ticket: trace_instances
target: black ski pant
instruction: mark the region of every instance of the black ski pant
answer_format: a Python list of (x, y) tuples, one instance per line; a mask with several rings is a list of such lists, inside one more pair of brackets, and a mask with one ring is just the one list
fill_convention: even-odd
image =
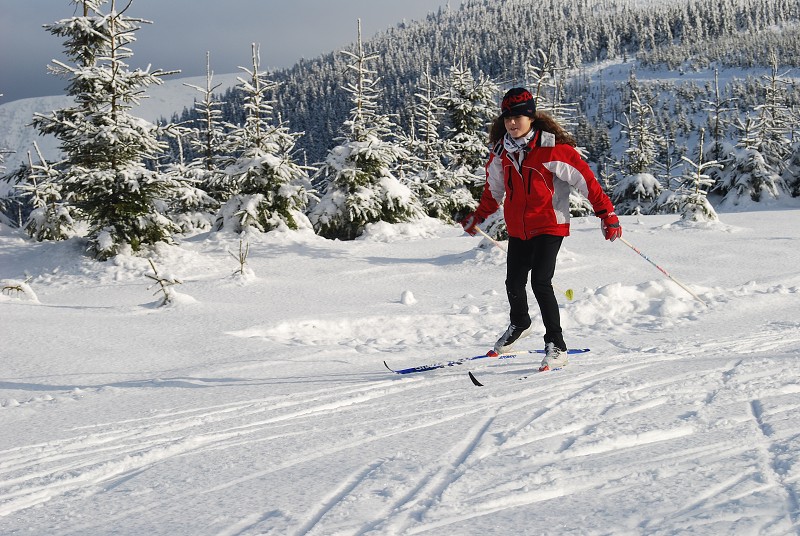
[(552, 285), (552, 279), (554, 275), (557, 255), (563, 240), (562, 236), (540, 235), (527, 240), (510, 237), (508, 245), (506, 288), (510, 309), (510, 322), (517, 327), (526, 327), (531, 324), (527, 296), (527, 286), (529, 275), (534, 296), (539, 306), (545, 330), (544, 340), (546, 344), (552, 342), (561, 349), (566, 349), (561, 329), (559, 308)]

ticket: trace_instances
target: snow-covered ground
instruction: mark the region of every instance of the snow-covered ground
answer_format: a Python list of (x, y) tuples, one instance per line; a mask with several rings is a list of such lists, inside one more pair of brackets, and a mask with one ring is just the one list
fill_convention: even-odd
[[(626, 238), (709, 303), (706, 308), (622, 243), (604, 242), (594, 218), (577, 219), (561, 253), (555, 282), (561, 292), (574, 289), (574, 301), (560, 298), (567, 343), (593, 350), (576, 358), (563, 370), (517, 379), (537, 368), (539, 359), (484, 360), (422, 374), (395, 376), (382, 363), (398, 368), (484, 353), (507, 325), (503, 252), (432, 219), (416, 225), (375, 225), (357, 242), (327, 241), (309, 233), (272, 233), (246, 238), (250, 245), (246, 276), (236, 276), (239, 237), (221, 234), (199, 235), (160, 249), (151, 257), (160, 275), (181, 280), (174, 303), (160, 308), (147, 259), (125, 256), (101, 264), (82, 256), (83, 242), (31, 243), (13, 230), (0, 228), (0, 279), (5, 289), (0, 298), (0, 534), (69, 535), (363, 535), (367, 534), (784, 535), (800, 531), (800, 209), (721, 214), (722, 223), (684, 225), (671, 216), (622, 217)], [(468, 369), (484, 381), (485, 388), (470, 384)], [(539, 333), (522, 347), (542, 347)]]

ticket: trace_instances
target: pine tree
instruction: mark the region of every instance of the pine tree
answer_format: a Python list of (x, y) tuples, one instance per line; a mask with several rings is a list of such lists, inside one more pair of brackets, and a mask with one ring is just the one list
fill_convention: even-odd
[(34, 147), (40, 162), (35, 165), (29, 151), (25, 180), (16, 185), (15, 189), (26, 200), (26, 204), (32, 208), (22, 228), (31, 236), (38, 241), (49, 240), (61, 240), (66, 239), (74, 235), (74, 220), (69, 205), (64, 200), (58, 178), (60, 174), (58, 170), (45, 160), (37, 144), (34, 141)]
[(713, 98), (710, 100), (704, 100), (708, 114), (708, 123), (710, 130), (712, 141), (708, 150), (712, 159), (721, 163), (726, 156), (726, 148), (724, 143), (725, 137), (725, 132), (729, 123), (726, 116), (735, 110), (734, 104), (736, 99), (732, 98), (723, 98), (721, 94), (719, 80), (719, 71), (716, 67), (714, 70), (714, 77)]
[(786, 167), (786, 161), (792, 151), (790, 135), (792, 127), (792, 114), (786, 103), (786, 87), (790, 82), (785, 79), (785, 74), (779, 74), (777, 56), (773, 50), (770, 55), (771, 63), (771, 74), (763, 77), (764, 103), (756, 107), (760, 114), (760, 140), (758, 148), (767, 162), (777, 173), (781, 173)]
[(444, 159), (453, 184), (467, 184), (475, 199), (480, 198), (485, 180), (484, 166), (488, 156), (486, 141), (488, 129), (496, 114), (497, 106), (496, 101), (499, 89), (496, 83), (482, 73), (475, 75), (461, 61), (450, 67), (449, 86), (441, 97), (442, 105), (445, 111), (444, 130), (445, 150)]
[(585, 148), (587, 161), (598, 163), (609, 160), (611, 154), (611, 141), (609, 133), (604, 123), (598, 121), (596, 124), (590, 123), (589, 119), (584, 115), (577, 116), (574, 136), (582, 148)]
[(661, 140), (655, 129), (653, 108), (650, 104), (641, 100), (638, 91), (632, 89), (629, 114), (625, 114), (625, 124), (623, 124), (623, 132), (628, 136), (628, 146), (626, 153), (627, 166), (629, 174), (649, 173), (656, 160), (658, 152), (658, 146)]
[(297, 139), (301, 134), (293, 133), (279, 120), (273, 120), (273, 100), (268, 99), (275, 86), (260, 69), (260, 56), (258, 46), (252, 44), (252, 70), (242, 69), (250, 76), (246, 79), (239, 78), (241, 91), (245, 94), (246, 119), (244, 125), (233, 130), (227, 145), (228, 149), (239, 156), (225, 171), (234, 194), (221, 208), (217, 217), (216, 228), (240, 232), (248, 228), (265, 232), (281, 227), (296, 229), (309, 226), (304, 213), (308, 200), (310, 182), (304, 168), (293, 161), (292, 156)]
[[(800, 137), (797, 133), (797, 125), (800, 124), (800, 108), (797, 104), (792, 107), (792, 122), (793, 127), (791, 132), (792, 148), (792, 152), (788, 159), (786, 168), (783, 173), (783, 178), (791, 196), (794, 197), (800, 197)], [(798, 87), (794, 84), (793, 89), (797, 92)]]
[(442, 160), (443, 147), (444, 143), (440, 136), (439, 131), (443, 109), (440, 102), (440, 90), (430, 73), (426, 71), (415, 95), (416, 99), (413, 110), (411, 133), (406, 142), (411, 157), (408, 161), (412, 169), (406, 169), (410, 187), (421, 202), (429, 216), (451, 223), (458, 214), (463, 214), (475, 209), (477, 204), (469, 189), (470, 184), (465, 183), (462, 177), (448, 171)]
[(232, 193), (230, 186), (226, 183), (228, 176), (220, 170), (232, 162), (233, 158), (226, 154), (225, 141), (227, 136), (224, 125), (222, 108), (225, 103), (215, 96), (215, 92), (221, 85), (213, 83), (213, 72), (210, 65), (210, 53), (206, 54), (206, 83), (203, 87), (185, 83), (184, 85), (198, 91), (202, 96), (202, 100), (196, 100), (194, 108), (198, 118), (189, 132), (189, 144), (193, 154), (199, 155), (188, 165), (193, 178), (197, 183), (198, 187), (202, 189), (218, 202), (226, 201)]
[(617, 213), (622, 214), (645, 214), (651, 212), (653, 204), (660, 198), (663, 188), (659, 181), (650, 173), (638, 173), (631, 175), (625, 175), (615, 185), (611, 197)]
[(408, 151), (392, 141), (395, 126), (390, 117), (377, 112), (378, 78), (372, 78), (377, 73), (368, 68), (368, 64), (377, 58), (378, 54), (366, 54), (361, 39), (361, 24), (359, 19), (356, 52), (342, 51), (351, 61), (347, 66), (348, 72), (355, 77), (355, 82), (348, 82), (345, 89), (350, 95), (353, 106), (348, 120), (344, 123), (339, 145), (333, 148), (315, 176), (315, 183), (321, 186), (322, 196), (309, 213), (310, 220), (319, 234), (327, 238), (351, 240), (361, 235), (367, 224), (381, 221), (395, 223), (417, 219), (425, 213), (410, 188), (399, 181), (391, 171), (397, 160), (408, 158)]
[(600, 162), (598, 176), (599, 181), (604, 191), (609, 194), (613, 191), (617, 181), (617, 176), (613, 168), (611, 159), (607, 157)]
[(550, 49), (546, 53), (541, 49), (536, 50), (539, 57), (539, 64), (529, 63), (526, 69), (526, 85), (532, 88), (532, 94), (536, 103), (537, 110), (541, 110), (551, 116), (568, 131), (574, 130), (578, 125), (576, 117), (577, 103), (564, 102), (564, 75), (566, 68), (557, 65), (553, 52), (555, 41), (551, 41)]
[(740, 139), (737, 145), (737, 151), (723, 180), (717, 184), (717, 190), (724, 196), (721, 205), (738, 206), (749, 200), (755, 202), (777, 198), (783, 186), (783, 182), (781, 178), (769, 164), (758, 149), (761, 139), (759, 134), (762, 130), (759, 120), (755, 120), (751, 117), (747, 117), (746, 121), (737, 120), (737, 126), (740, 131)]
[(166, 148), (157, 138), (157, 127), (128, 113), (142, 99), (144, 87), (161, 83), (160, 77), (171, 73), (138, 69), (132, 72), (125, 63), (133, 54), (128, 45), (135, 41), (135, 33), (146, 20), (126, 17), (130, 3), (121, 11), (116, 10), (116, 0), (111, 0), (109, 13), (100, 11), (108, 0), (71, 0), (83, 11), (83, 16), (61, 20), (45, 27), (53, 35), (65, 37), (66, 54), (76, 62), (72, 66), (54, 59), (54, 73), (70, 77), (67, 94), (75, 98), (75, 106), (55, 111), (48, 115), (36, 114), (33, 122), (42, 134), (54, 134), (61, 142), (60, 146), (66, 157), (65, 169), (58, 179), (89, 222), (89, 248), (98, 259), (105, 260), (117, 254), (128, 244), (135, 253), (144, 245), (169, 240), (176, 228), (163, 213), (163, 201), (171, 197), (175, 184), (168, 175), (147, 169), (145, 159), (154, 158)]
[(191, 138), (195, 133), (190, 129), (179, 125), (171, 124), (166, 127), (163, 132), (172, 138), (178, 149), (178, 162), (170, 163), (164, 166), (163, 171), (174, 180), (175, 185), (172, 197), (168, 201), (166, 213), (183, 234), (193, 233), (199, 230), (207, 230), (211, 228), (214, 214), (219, 210), (220, 203), (205, 191), (214, 175), (220, 173), (218, 170), (208, 170), (196, 164), (197, 160), (187, 165), (184, 158), (183, 143), (184, 138)]
[[(213, 83), (213, 74), (210, 64), (210, 54), (206, 53), (206, 82), (204, 87), (187, 83), (182, 84), (201, 93), (203, 98), (195, 101), (192, 120), (180, 121), (177, 117), (163, 129), (173, 150), (173, 154), (177, 153), (177, 161), (166, 166), (165, 170), (176, 182), (175, 194), (169, 203), (168, 215), (184, 234), (211, 229), (222, 202), (230, 198), (232, 194), (227, 176), (221, 168), (234, 160), (226, 152), (224, 144), (226, 137), (222, 108), (224, 104), (214, 93), (221, 85)], [(188, 144), (187, 152), (194, 158), (187, 164), (184, 150)]]
[(546, 105), (547, 101), (546, 95), (549, 87), (555, 91), (554, 74), (556, 69), (555, 60), (553, 54), (554, 40), (551, 40), (548, 52), (537, 48), (536, 55), (538, 58), (538, 62), (531, 62), (526, 65), (525, 72), (525, 84), (529, 89), (536, 103), (537, 109), (544, 109)]
[(660, 139), (655, 132), (653, 107), (640, 99), (636, 78), (633, 74), (629, 80), (630, 94), (629, 113), (624, 114), (625, 121), (622, 125), (622, 133), (628, 136), (628, 145), (625, 162), (625, 175), (616, 185), (611, 197), (618, 212), (622, 214), (631, 214), (646, 213), (652, 210), (652, 206), (660, 197), (663, 187), (650, 171), (655, 163)]
[(719, 219), (716, 212), (707, 198), (707, 194), (714, 181), (705, 172), (711, 168), (720, 167), (716, 161), (703, 162), (704, 153), (703, 144), (705, 131), (701, 128), (698, 154), (699, 159), (697, 164), (685, 156), (681, 158), (687, 163), (687, 171), (683, 176), (678, 195), (679, 201), (679, 209), (682, 220), (699, 222), (704, 221), (715, 221)]
[(680, 161), (683, 155), (681, 155), (675, 146), (673, 138), (668, 138), (664, 140), (663, 152), (658, 160), (654, 163), (654, 167), (657, 171), (657, 176), (666, 190), (672, 190), (672, 182), (675, 177), (675, 171), (681, 167)]
[(728, 128), (732, 124), (729, 116), (736, 111), (735, 105), (736, 97), (723, 98), (719, 82), (719, 71), (715, 68), (714, 75), (713, 97), (702, 101), (706, 106), (705, 110), (708, 114), (708, 125), (710, 130), (712, 142), (706, 152), (705, 158), (717, 161), (719, 165), (708, 170), (709, 179), (712, 183), (711, 190), (717, 190), (717, 184), (723, 180), (725, 171), (732, 162), (734, 150), (726, 135)]

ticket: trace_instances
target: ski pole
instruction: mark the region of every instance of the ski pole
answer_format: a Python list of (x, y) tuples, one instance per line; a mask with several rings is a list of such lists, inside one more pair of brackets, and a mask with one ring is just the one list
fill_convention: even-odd
[(654, 262), (637, 248), (624, 238), (619, 237), (619, 240), (638, 254), (647, 261), (654, 266), (666, 276), (678, 285), (706, 307), (707, 305), (705, 302), (685, 285), (672, 276), (663, 268)]
[[(507, 253), (509, 252), (506, 247), (483, 231), (483, 230), (476, 226), (475, 229), (482, 235), (486, 238), (490, 240), (495, 246)], [(565, 295), (568, 300), (572, 300), (574, 297), (574, 293), (572, 289), (568, 289), (565, 291), (560, 290), (554, 286), (557, 291)]]

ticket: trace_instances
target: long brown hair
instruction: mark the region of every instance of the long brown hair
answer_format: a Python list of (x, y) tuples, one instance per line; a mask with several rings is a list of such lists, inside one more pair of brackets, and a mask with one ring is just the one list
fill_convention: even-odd
[[(532, 129), (537, 130), (542, 130), (554, 134), (556, 138), (556, 143), (567, 144), (576, 147), (577, 143), (574, 137), (570, 134), (551, 116), (541, 111), (537, 111), (532, 125)], [(507, 132), (504, 123), (504, 117), (498, 116), (493, 122), (490, 128), (489, 135), (489, 142), (492, 147), (503, 138)]]

